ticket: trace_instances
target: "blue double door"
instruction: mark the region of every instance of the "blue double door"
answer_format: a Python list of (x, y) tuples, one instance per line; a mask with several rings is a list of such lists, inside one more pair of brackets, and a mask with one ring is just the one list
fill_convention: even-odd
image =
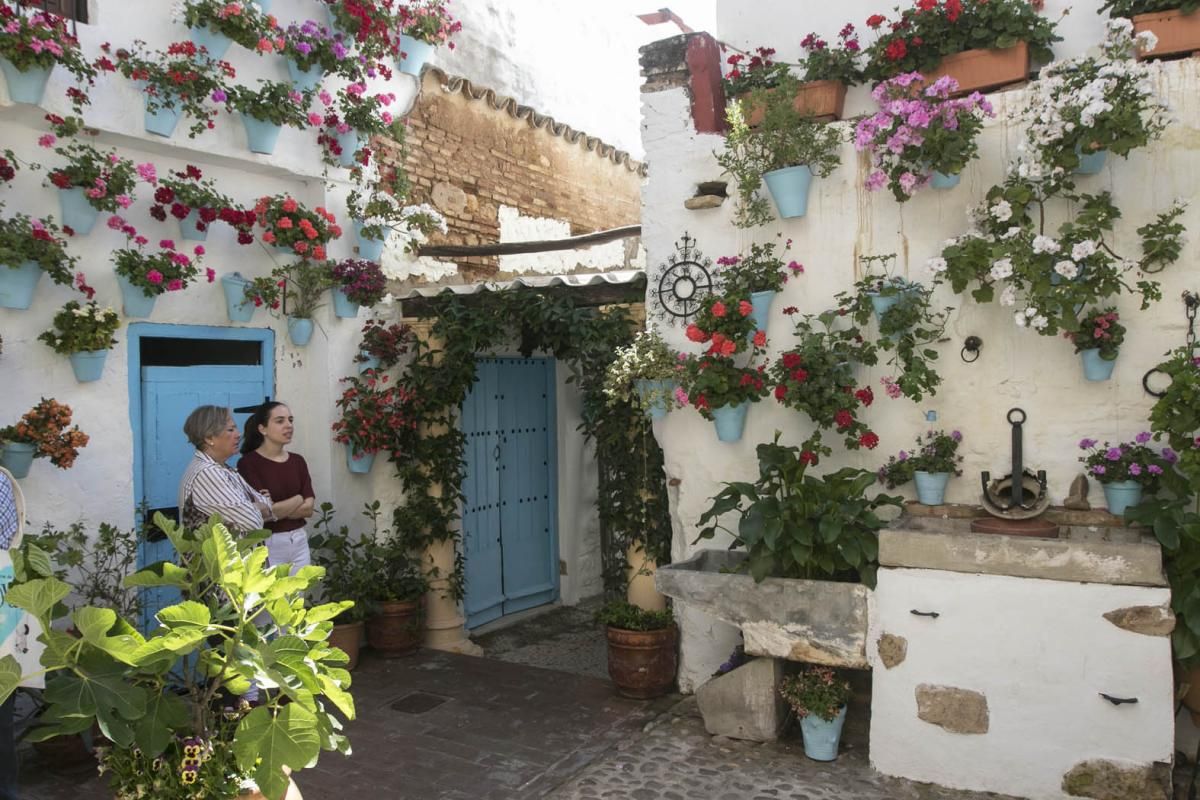
[(534, 358), (484, 358), (477, 361), (475, 384), (462, 406), (461, 429), (466, 439), (466, 465), (462, 522), (466, 585), (464, 606), (469, 629), (506, 615), (555, 601), (559, 590), (558, 578), (555, 389), (554, 360)]

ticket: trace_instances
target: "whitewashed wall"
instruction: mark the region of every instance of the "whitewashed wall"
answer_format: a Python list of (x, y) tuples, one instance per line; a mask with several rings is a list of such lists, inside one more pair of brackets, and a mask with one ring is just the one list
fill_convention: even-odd
[[(1070, 344), (1014, 327), (1010, 310), (996, 304), (980, 305), (943, 287), (934, 298), (955, 307), (936, 365), (945, 383), (937, 395), (918, 404), (884, 397), (878, 380), (895, 372), (884, 365), (860, 370), (859, 382), (874, 387), (877, 400), (863, 415), (882, 440), (877, 450), (838, 454), (821, 465), (833, 469), (846, 464), (874, 470), (926, 428), (924, 412), (938, 411), (938, 425), (963, 431), (964, 477), (950, 481), (947, 502), (977, 503), (981, 469), (1007, 475), (1010, 464), (1010, 429), (1004, 419), (1007, 409), (1021, 405), (1029, 414), (1024, 441), (1027, 466), (1047, 470), (1052, 501), (1060, 504), (1079, 469), (1076, 444), (1080, 438), (1126, 439), (1145, 429), (1152, 399), (1142, 392), (1141, 377), (1167, 349), (1183, 344), (1186, 325), (1179, 293), (1197, 287), (1195, 265), (1200, 254), (1200, 205), (1193, 203), (1182, 219), (1189, 231), (1183, 257), (1160, 276), (1165, 299), (1146, 313), (1137, 313), (1137, 302), (1124, 297), (1118, 306), (1130, 329), (1111, 382), (1087, 383)], [(792, 346), (791, 326), (781, 310), (790, 305), (812, 314), (834, 305), (833, 294), (848, 289), (855, 279), (856, 255), (898, 253), (897, 272), (917, 281), (930, 281), (926, 260), (939, 254), (943, 241), (966, 231), (966, 210), (999, 180), (1021, 137), (1021, 125), (1011, 118), (1024, 104), (1022, 90), (991, 95), (997, 114), (980, 137), (980, 158), (967, 167), (960, 187), (944, 192), (925, 190), (902, 206), (888, 192), (870, 193), (861, 187), (867, 164), (846, 143), (840, 168), (827, 179), (814, 181), (807, 216), (744, 232), (732, 225), (733, 200), (714, 210), (687, 211), (682, 205), (702, 181), (723, 179), (712, 153), (723, 146), (722, 136), (695, 134), (683, 88), (643, 95), (644, 144), (651, 174), (643, 190), (643, 239), (654, 286), (654, 269), (671, 259), (676, 241), (687, 230), (711, 259), (744, 251), (750, 243), (771, 241), (780, 233), (793, 240), (792, 256), (806, 266), (806, 275), (791, 281), (774, 303), (768, 332), (771, 357)], [(1193, 198), (1200, 175), (1200, 62), (1192, 59), (1155, 66), (1157, 88), (1170, 101), (1176, 120), (1161, 141), (1124, 159), (1113, 159), (1101, 175), (1079, 179), (1081, 191), (1112, 190), (1123, 215), (1112, 244), (1121, 253), (1140, 254), (1135, 229), (1177, 198)], [(752, 407), (741, 443), (720, 444), (711, 424), (690, 409), (671, 414), (655, 428), (665, 451), (667, 477), (681, 481), (674, 493), (676, 561), (695, 551), (696, 521), (725, 481), (750, 479), (757, 473), (754, 448), (780, 430), (786, 444), (799, 444), (812, 429), (807, 417), (768, 399)], [(737, 642), (735, 630), (684, 609), (680, 683), (685, 692), (704, 682)], [(790, 3), (766, 2), (752, 6), (732, 0), (718, 3), (718, 19), (741, 36), (816, 27), (810, 23), (788, 28)], [(985, 340), (980, 360), (967, 365), (958, 358), (965, 338), (973, 333)], [(1050, 230), (1073, 213), (1061, 201), (1047, 207)], [(678, 350), (695, 349), (678, 327), (666, 332)], [(844, 13), (865, 19), (875, 8), (853, 2)], [(1103, 506), (1099, 486), (1092, 485), (1092, 503)], [(1076, 37), (1067, 44), (1080, 51), (1090, 43)], [(840, 443), (840, 437), (826, 433), (825, 442)], [(699, 546), (721, 547), (728, 543), (716, 540)], [(1087, 9), (1077, 8), (1072, 16), (1087, 16)]]

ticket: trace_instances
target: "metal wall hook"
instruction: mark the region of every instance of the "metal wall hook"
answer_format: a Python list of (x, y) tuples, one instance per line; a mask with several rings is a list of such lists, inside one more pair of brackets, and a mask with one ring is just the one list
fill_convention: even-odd
[(910, 614), (917, 616), (929, 617), (935, 619), (941, 616), (939, 612), (923, 612), (915, 609), (911, 609)]
[[(966, 363), (973, 363), (979, 358), (981, 349), (983, 345), (983, 341), (979, 336), (971, 335), (965, 338), (963, 349), (960, 352), (961, 359)], [(973, 354), (971, 358), (967, 357), (968, 353)]]
[(1138, 698), (1124, 698), (1112, 696), (1106, 693), (1100, 692), (1099, 695), (1104, 699), (1111, 703), (1115, 706), (1119, 706), (1123, 704), (1138, 704)]

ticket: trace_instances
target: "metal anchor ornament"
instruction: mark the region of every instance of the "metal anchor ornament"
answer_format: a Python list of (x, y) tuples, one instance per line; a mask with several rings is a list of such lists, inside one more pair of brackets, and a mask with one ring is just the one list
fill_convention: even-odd
[(1045, 470), (1039, 470), (1034, 474), (1024, 466), (1022, 445), (1023, 425), (1028, 417), (1022, 408), (1013, 408), (1008, 411), (1007, 420), (1011, 426), (1012, 471), (1008, 476), (992, 481), (988, 470), (981, 473), (982, 494), (981, 503), (989, 514), (1003, 519), (1018, 520), (1029, 519), (1040, 515), (1049, 507), (1050, 500), (1047, 490), (1047, 476)]

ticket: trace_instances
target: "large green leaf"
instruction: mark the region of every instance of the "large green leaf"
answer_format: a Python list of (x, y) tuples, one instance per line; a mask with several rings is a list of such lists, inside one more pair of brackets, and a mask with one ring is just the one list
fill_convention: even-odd
[(355, 719), (355, 707), (353, 698), (350, 693), (343, 688), (331, 676), (321, 674), (320, 678), (323, 694), (350, 720)]
[(40, 620), (47, 618), (54, 606), (68, 596), (71, 590), (70, 586), (57, 578), (42, 578), (13, 586), (8, 590), (5, 600), (9, 605), (22, 609)]
[(173, 731), (181, 728), (189, 722), (188, 708), (181, 698), (170, 692), (163, 692), (150, 697), (145, 712), (135, 725), (135, 742), (148, 758), (154, 758), (163, 752), (173, 738)]
[(161, 561), (150, 565), (128, 576), (123, 583), (127, 587), (158, 587), (162, 586), (179, 587), (185, 587), (189, 583), (187, 570), (170, 561)]
[(144, 644), (144, 640), (138, 632), (121, 619), (110, 609), (91, 607), (85, 607), (75, 611), (72, 616), (75, 625), (86, 642), (106, 652), (126, 664), (133, 665), (137, 663), (136, 654), (139, 647)]
[(0, 661), (0, 703), (4, 702), (12, 693), (18, 685), (22, 676), (21, 668), (13, 655), (5, 655)]
[(197, 602), (188, 600), (161, 609), (155, 616), (163, 626), (174, 631), (202, 628), (206, 629), (211, 621), (211, 615), (208, 607)]
[(320, 743), (316, 715), (294, 703), (284, 706), (273, 718), (266, 707), (256, 708), (241, 721), (235, 734), (233, 748), (240, 767), (246, 770), (255, 768), (254, 777), (262, 793), (271, 800), (282, 800), (288, 788), (288, 780), (282, 769), (285, 765), (296, 771), (305, 768), (319, 753)]

